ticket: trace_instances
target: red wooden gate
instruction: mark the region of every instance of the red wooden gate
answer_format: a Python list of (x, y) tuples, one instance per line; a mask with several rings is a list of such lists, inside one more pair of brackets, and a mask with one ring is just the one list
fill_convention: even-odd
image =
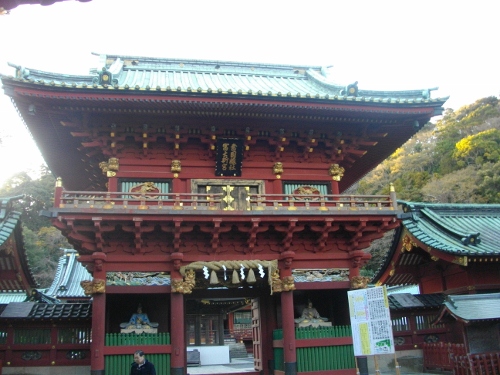
[(255, 370), (259, 371), (263, 370), (262, 363), (262, 355), (261, 330), (260, 307), (260, 302), (259, 298), (253, 298), (252, 301), (252, 330), (253, 346), (254, 366)]

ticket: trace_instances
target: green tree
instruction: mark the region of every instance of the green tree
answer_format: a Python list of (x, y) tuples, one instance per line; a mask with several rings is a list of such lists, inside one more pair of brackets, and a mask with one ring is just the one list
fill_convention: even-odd
[(478, 182), (477, 184), (478, 202), (485, 203), (500, 203), (500, 162), (495, 163), (487, 163), (483, 164), (482, 168), (478, 172)]
[(457, 161), (457, 166), (463, 166), (472, 164), (481, 165), (487, 162), (492, 162), (494, 163), (500, 160), (500, 130), (496, 129), (489, 129), (463, 138), (455, 144), (455, 149), (453, 156)]
[(45, 288), (50, 286), (54, 278), (58, 263), (60, 257), (63, 253), (62, 249), (72, 248), (67, 241), (55, 227), (42, 227), (37, 233), (26, 227), (23, 227), (23, 233), (24, 243), (31, 270), (40, 287)]
[(14, 202), (14, 209), (22, 213), (21, 219), (24, 225), (30, 229), (36, 232), (42, 227), (46, 226), (50, 226), (50, 221), (46, 218), (39, 215), (40, 211), (52, 207), (53, 203), (53, 196), (55, 183), (55, 179), (46, 167), (42, 167), (40, 179), (33, 179), (25, 172), (20, 172), (9, 179), (0, 189), (0, 196), (5, 197), (24, 195), (24, 198)]

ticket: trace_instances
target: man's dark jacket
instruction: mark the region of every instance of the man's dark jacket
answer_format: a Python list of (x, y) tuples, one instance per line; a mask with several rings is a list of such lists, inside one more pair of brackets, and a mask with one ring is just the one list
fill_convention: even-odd
[(144, 364), (141, 366), (134, 362), (131, 367), (130, 375), (156, 375), (156, 373), (154, 365), (146, 359)]

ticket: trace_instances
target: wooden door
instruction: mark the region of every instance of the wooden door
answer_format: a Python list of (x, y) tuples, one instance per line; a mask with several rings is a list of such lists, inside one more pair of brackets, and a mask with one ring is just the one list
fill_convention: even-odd
[(224, 185), (215, 185), (210, 184), (200, 188), (204, 188), (206, 193), (215, 194), (221, 194), (221, 200), (220, 207), (221, 209), (230, 211), (235, 210), (250, 210), (249, 198), (249, 194), (258, 194), (258, 186), (252, 185), (234, 185), (230, 184)]
[(263, 371), (262, 360), (262, 343), (260, 311), (260, 302), (259, 298), (253, 298), (252, 301), (252, 305), (251, 309), (252, 313), (252, 331), (253, 347), (254, 365), (254, 369), (258, 371)]

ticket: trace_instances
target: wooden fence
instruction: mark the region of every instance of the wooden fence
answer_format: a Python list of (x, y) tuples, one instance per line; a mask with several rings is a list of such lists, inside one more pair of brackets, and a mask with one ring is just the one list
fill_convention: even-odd
[[(331, 327), (312, 327), (296, 328), (295, 333), (296, 342), (297, 372), (300, 373), (321, 372), (338, 370), (355, 369), (355, 362), (352, 341), (351, 326), (333, 326)], [(273, 333), (273, 338), (275, 370), (284, 371), (283, 336), (282, 330), (275, 330)]]
[(452, 359), (454, 365), (453, 370), (454, 375), (500, 375), (500, 352), (491, 352), (489, 353), (483, 353), (462, 355), (454, 356)]
[(437, 343), (423, 343), (423, 354), (424, 370), (434, 370), (436, 369), (450, 371), (454, 368), (453, 357), (466, 355), (466, 350), (464, 344), (459, 344), (439, 342)]
[[(133, 333), (129, 334), (107, 333), (105, 339), (105, 345), (107, 349), (105, 355), (105, 370), (107, 375), (121, 375), (129, 373), (133, 359), (133, 352), (138, 349), (142, 350), (146, 353), (146, 358), (155, 365), (156, 370), (158, 374), (170, 375), (171, 359), (171, 354), (165, 352), (166, 350), (157, 349), (162, 346), (170, 345), (170, 333), (164, 333), (150, 334), (146, 333), (138, 334)], [(117, 353), (109, 354), (109, 347), (127, 347), (131, 349), (125, 354)]]

